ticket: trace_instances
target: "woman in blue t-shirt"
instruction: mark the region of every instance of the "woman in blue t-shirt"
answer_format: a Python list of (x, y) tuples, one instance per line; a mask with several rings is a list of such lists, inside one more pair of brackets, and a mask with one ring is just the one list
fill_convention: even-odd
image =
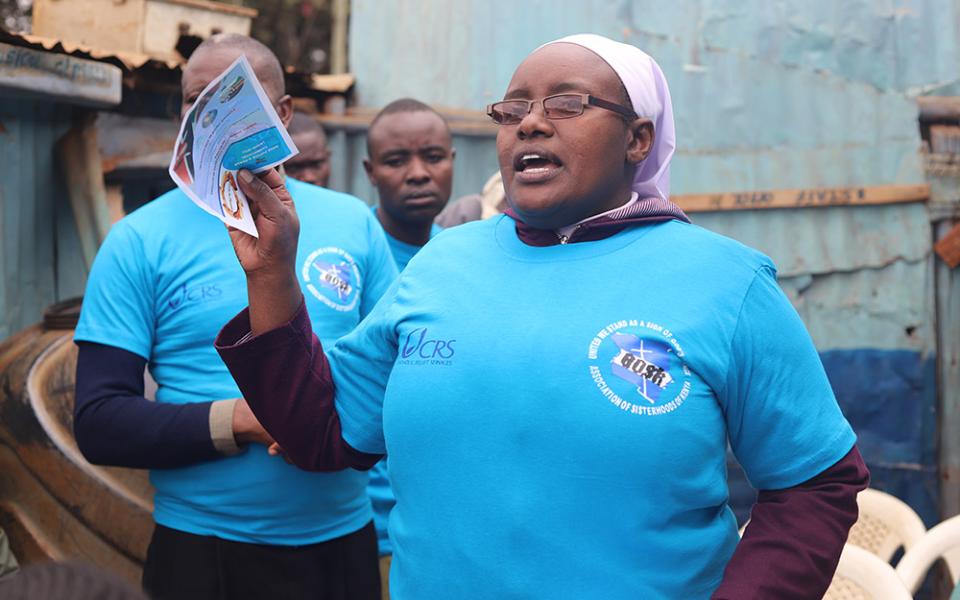
[[(255, 413), (293, 461), (305, 469), (368, 468), (388, 452), (397, 502), (388, 523), (395, 550), (390, 587), (394, 599), (446, 597), (707, 598), (818, 598), (829, 584), (868, 475), (807, 332), (777, 285), (773, 263), (756, 251), (692, 225), (669, 197), (669, 169), (675, 142), (670, 92), (660, 67), (639, 49), (598, 36), (577, 35), (540, 47), (518, 66), (503, 99), (487, 109), (500, 128), (496, 145), (509, 208), (506, 215), (448, 230), (426, 245), (358, 329), (325, 351), (311, 331), (293, 270), (298, 220), (278, 175), (243, 176), (242, 186), (257, 209), (258, 240), (235, 230), (231, 236), (248, 278), (250, 307), (222, 330), (217, 347)], [(728, 443), (760, 492), (742, 542), (727, 502), (725, 457)]]

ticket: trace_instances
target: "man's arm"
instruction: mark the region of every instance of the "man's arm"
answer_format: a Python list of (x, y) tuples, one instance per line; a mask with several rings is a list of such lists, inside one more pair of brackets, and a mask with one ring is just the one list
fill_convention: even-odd
[(272, 441), (255, 419), (244, 401), (235, 399), (199, 403), (177, 404), (153, 402), (144, 397), (143, 373), (146, 362), (143, 357), (117, 347), (89, 342), (79, 342), (74, 413), (74, 433), (81, 452), (91, 463), (125, 467), (158, 469), (179, 467), (238, 453), (242, 450), (238, 442), (256, 441), (267, 444)]
[(761, 490), (751, 513), (751, 519), (737, 548), (726, 568), (722, 583), (712, 596), (713, 600), (770, 599), (784, 600), (822, 597), (831, 581), (850, 528), (858, 519), (857, 494), (869, 485), (869, 474), (858, 450), (855, 446), (844, 458), (819, 475), (799, 485), (784, 490)]

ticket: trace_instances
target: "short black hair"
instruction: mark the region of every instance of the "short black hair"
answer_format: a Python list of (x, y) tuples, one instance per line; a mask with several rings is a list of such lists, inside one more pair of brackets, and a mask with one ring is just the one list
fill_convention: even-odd
[(422, 112), (429, 112), (434, 114), (442, 120), (449, 134), (449, 125), (446, 120), (441, 114), (428, 104), (412, 98), (407, 97), (392, 101), (382, 108), (375, 116), (368, 127), (367, 136), (367, 150), (368, 156), (371, 156), (370, 147), (370, 135), (373, 131), (378, 123), (383, 117), (394, 114)]
[(191, 60), (208, 50), (221, 49), (235, 49), (246, 56), (263, 87), (269, 92), (275, 93), (278, 98), (285, 94), (285, 85), (283, 68), (273, 51), (261, 42), (245, 35), (234, 33), (219, 33), (211, 36), (202, 42), (191, 55)]
[(292, 136), (308, 133), (318, 133), (323, 139), (325, 143), (327, 139), (326, 132), (317, 120), (301, 112), (295, 112), (288, 127), (288, 133)]

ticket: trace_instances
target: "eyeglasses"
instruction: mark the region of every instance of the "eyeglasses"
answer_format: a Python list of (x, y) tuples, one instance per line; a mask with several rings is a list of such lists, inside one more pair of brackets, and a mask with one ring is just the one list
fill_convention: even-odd
[(495, 123), (502, 125), (513, 125), (521, 122), (526, 115), (530, 113), (535, 103), (541, 103), (546, 119), (556, 120), (576, 117), (582, 114), (586, 106), (590, 105), (617, 113), (626, 118), (633, 119), (639, 117), (632, 109), (586, 94), (563, 93), (546, 97), (541, 100), (505, 100), (487, 106), (487, 113)]

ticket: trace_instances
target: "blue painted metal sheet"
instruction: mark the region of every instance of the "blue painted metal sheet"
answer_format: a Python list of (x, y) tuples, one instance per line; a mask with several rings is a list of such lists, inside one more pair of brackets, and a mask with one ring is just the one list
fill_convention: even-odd
[(931, 238), (928, 213), (923, 203), (867, 207), (837, 207), (825, 209), (788, 209), (695, 214), (691, 217), (696, 224), (736, 239), (760, 250), (776, 261), (779, 277), (788, 277), (850, 271), (865, 268), (880, 268), (899, 260), (914, 262), (926, 260), (930, 256)]
[[(682, 0), (675, 2), (528, 1), (523, 3), (467, 0), (451, 3), (440, 0), (386, 4), (369, 0), (353, 2), (350, 53), (351, 68), (357, 75), (357, 102), (375, 108), (401, 96), (413, 96), (438, 106), (478, 109), (501, 96), (517, 63), (540, 44), (571, 33), (590, 31), (628, 41), (648, 51), (661, 63), (671, 85), (678, 130), (678, 153), (674, 165), (673, 192), (688, 193), (816, 186), (921, 182), (916, 106), (906, 92), (937, 85), (948, 77), (955, 79), (960, 58), (956, 27), (958, 9), (948, 0), (836, 3), (829, 0), (757, 2)], [(917, 58), (936, 55), (942, 59), (939, 63)], [(457, 176), (473, 165), (460, 163)]]
[(0, 98), (0, 249), (0, 339), (40, 319), (43, 307), (64, 298), (81, 294), (86, 274), (81, 263), (76, 260), (79, 253), (76, 231), (66, 194), (62, 187), (63, 177), (58, 174), (54, 153), (55, 141), (69, 128), (71, 112), (68, 107), (32, 100), (20, 100), (16, 98)]

